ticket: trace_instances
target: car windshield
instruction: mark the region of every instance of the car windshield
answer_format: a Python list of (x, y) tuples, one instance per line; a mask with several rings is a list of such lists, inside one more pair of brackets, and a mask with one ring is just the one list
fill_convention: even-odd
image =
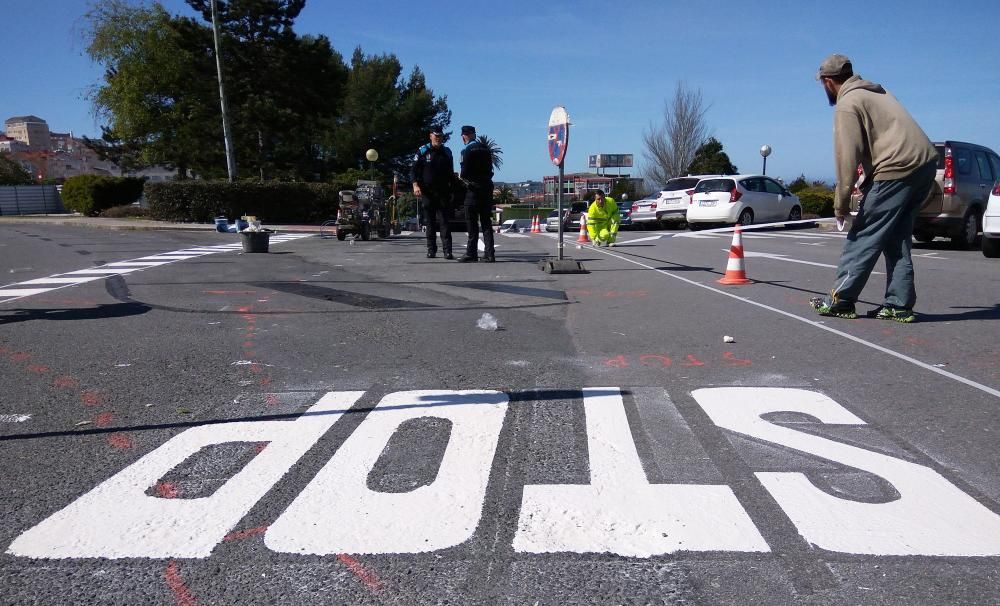
[(548, 216), (550, 218), (557, 218), (559, 215), (559, 211), (557, 210), (552, 210)]
[(698, 183), (700, 179), (696, 178), (678, 178), (669, 180), (666, 184), (663, 191), (674, 191), (690, 189)]
[(574, 213), (585, 212), (588, 208), (588, 204), (585, 202), (574, 202), (571, 207), (570, 212)]
[(728, 192), (735, 188), (735, 185), (732, 179), (706, 179), (699, 182), (695, 190), (696, 193), (717, 192)]

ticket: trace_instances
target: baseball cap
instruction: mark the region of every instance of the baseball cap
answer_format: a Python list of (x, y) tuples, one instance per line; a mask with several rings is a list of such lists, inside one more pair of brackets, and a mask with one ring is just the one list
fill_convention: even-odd
[(465, 125), (461, 127), (461, 134), (471, 136), (476, 136), (476, 130), (474, 126), (469, 125)]
[(850, 76), (853, 75), (853, 69), (851, 61), (847, 56), (840, 54), (830, 54), (820, 65), (816, 77), (817, 81), (823, 77)]

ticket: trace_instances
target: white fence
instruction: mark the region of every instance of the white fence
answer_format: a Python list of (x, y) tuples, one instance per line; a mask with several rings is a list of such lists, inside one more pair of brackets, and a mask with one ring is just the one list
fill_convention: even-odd
[(66, 212), (59, 193), (55, 185), (30, 185), (28, 186), (0, 186), (0, 215), (62, 214)]

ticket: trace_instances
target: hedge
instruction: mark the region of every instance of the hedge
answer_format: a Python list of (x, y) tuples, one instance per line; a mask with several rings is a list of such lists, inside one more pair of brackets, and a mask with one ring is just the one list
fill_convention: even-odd
[(823, 187), (810, 187), (800, 190), (797, 194), (800, 200), (803, 215), (815, 215), (821, 217), (832, 217), (834, 214), (833, 209), (834, 197), (834, 193), (831, 189)]
[(113, 177), (89, 174), (70, 177), (66, 179), (61, 192), (64, 207), (88, 216), (96, 216), (104, 210), (115, 206), (128, 205), (139, 199), (143, 192), (144, 179), (133, 177)]
[(265, 224), (292, 223), (321, 223), (336, 216), (338, 206), (337, 185), (321, 183), (257, 182), (239, 182), (191, 180), (187, 181), (147, 182), (144, 191), (151, 215), (155, 219), (179, 222), (211, 222), (216, 216), (224, 216), (232, 220), (245, 215), (254, 215)]

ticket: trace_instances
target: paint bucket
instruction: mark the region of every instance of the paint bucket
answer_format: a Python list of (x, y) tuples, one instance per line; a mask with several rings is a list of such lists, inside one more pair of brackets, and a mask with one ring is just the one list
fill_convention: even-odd
[(269, 252), (269, 241), (270, 231), (241, 231), (240, 235), (243, 251), (246, 253), (265, 253)]

